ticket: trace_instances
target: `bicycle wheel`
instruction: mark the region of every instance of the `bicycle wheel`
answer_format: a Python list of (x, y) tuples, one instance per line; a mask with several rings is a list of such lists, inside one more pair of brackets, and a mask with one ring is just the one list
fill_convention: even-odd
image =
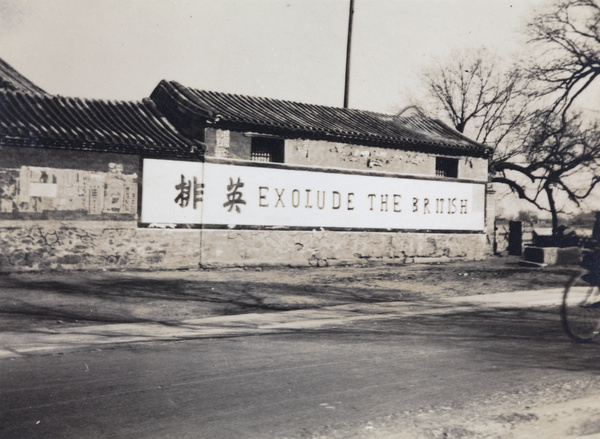
[(586, 272), (581, 272), (572, 277), (566, 287), (563, 296), (563, 301), (561, 309), (561, 318), (564, 329), (569, 336), (576, 341), (581, 342), (586, 342), (592, 340), (600, 331), (600, 291), (599, 287), (586, 281)]

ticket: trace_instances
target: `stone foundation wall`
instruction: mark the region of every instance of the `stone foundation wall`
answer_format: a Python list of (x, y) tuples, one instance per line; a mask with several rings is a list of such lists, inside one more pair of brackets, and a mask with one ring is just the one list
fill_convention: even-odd
[(75, 221), (35, 221), (19, 223), (4, 221), (0, 223), (0, 272), (77, 269), (196, 269), (200, 266), (246, 266), (269, 265), (321, 266), (379, 261), (389, 263), (408, 263), (422, 260), (483, 259), (488, 251), (485, 234), (425, 234), (313, 231), (272, 231), (173, 229), (139, 229), (135, 223)]
[(272, 265), (321, 266), (378, 261), (388, 263), (406, 263), (417, 262), (425, 258), (433, 260), (464, 259), (482, 259), (487, 255), (486, 234), (449, 234), (350, 232), (316, 231), (233, 231), (203, 230), (202, 265), (206, 266), (251, 265)]
[(0, 222), (0, 272), (61, 269), (161, 269), (198, 268), (200, 256), (200, 230), (148, 229), (138, 229), (136, 223), (75, 221), (71, 222), (47, 221), (17, 222)]

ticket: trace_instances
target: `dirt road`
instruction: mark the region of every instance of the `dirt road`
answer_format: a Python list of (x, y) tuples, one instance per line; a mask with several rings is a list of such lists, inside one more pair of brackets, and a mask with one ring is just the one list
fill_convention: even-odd
[[(182, 340), (176, 343), (161, 341), (90, 345), (59, 355), (21, 355), (0, 359), (4, 383), (0, 404), (11, 409), (9, 420), (14, 432), (26, 427), (29, 437), (45, 437), (61, 425), (67, 437), (114, 437), (133, 428), (140, 437), (165, 437), (161, 428), (195, 437), (203, 405), (214, 411), (209, 420), (216, 435), (227, 431), (248, 432), (251, 424), (256, 437), (283, 437), (263, 435), (257, 416), (273, 411), (275, 397), (282, 417), (294, 412), (292, 419), (265, 427), (300, 438), (585, 438), (600, 438), (600, 381), (597, 344), (579, 345), (570, 342), (561, 331), (556, 306), (524, 309), (500, 303), (480, 304), (472, 297), (504, 292), (561, 288), (576, 267), (523, 267), (515, 257), (472, 262), (391, 266), (333, 267), (304, 269), (278, 268), (161, 272), (86, 272), (13, 274), (0, 276), (0, 326), (5, 334), (40, 335), (74, 333), (85, 336), (86, 328), (101, 336), (102, 328), (160, 326), (171, 330), (210, 321), (220, 323), (232, 338)], [(197, 377), (199, 369), (219, 376), (217, 384), (231, 381), (232, 360), (246, 388), (233, 383), (230, 396), (221, 395), (222, 383), (208, 391)], [(279, 390), (272, 374), (280, 374), (283, 387), (294, 382), (294, 392), (305, 392), (304, 398)], [(318, 364), (310, 381), (303, 384), (297, 371)], [(245, 366), (254, 367), (256, 362), (264, 362), (247, 381)], [(152, 417), (142, 411), (154, 404)], [(239, 404), (239, 408), (234, 421), (230, 411)], [(130, 417), (139, 417), (140, 424), (131, 424)], [(215, 401), (223, 405), (223, 412), (216, 411)], [(248, 397), (246, 402), (239, 399), (240, 392)], [(498, 301), (511, 295), (496, 295)], [(114, 370), (129, 371), (115, 376)], [(122, 415), (122, 426), (114, 422)]]
[(575, 267), (553, 267), (535, 268), (521, 266), (517, 257), (492, 257), (484, 261), (355, 267), (226, 269), (194, 271), (134, 272), (118, 271), (78, 272), (17, 273), (0, 275), (0, 330), (21, 330), (31, 327), (51, 328), (57, 326), (108, 323), (176, 322), (205, 317), (319, 308), (329, 306), (357, 303), (382, 303), (394, 301), (422, 301), (434, 303), (441, 297), (465, 296), (495, 292), (531, 290), (561, 287)]

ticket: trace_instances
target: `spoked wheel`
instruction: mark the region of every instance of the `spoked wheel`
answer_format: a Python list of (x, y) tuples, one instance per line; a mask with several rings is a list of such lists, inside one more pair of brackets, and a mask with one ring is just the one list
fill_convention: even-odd
[(600, 331), (600, 290), (598, 286), (589, 283), (585, 271), (577, 274), (572, 278), (565, 288), (561, 310), (561, 317), (564, 329), (569, 336), (576, 341), (581, 342), (587, 342), (593, 339)]

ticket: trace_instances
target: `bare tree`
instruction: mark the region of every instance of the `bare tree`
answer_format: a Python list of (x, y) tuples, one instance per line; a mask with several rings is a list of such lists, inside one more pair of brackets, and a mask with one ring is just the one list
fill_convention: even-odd
[[(447, 62), (439, 62), (424, 72), (421, 78), (429, 96), (433, 112), (444, 115), (456, 130), (479, 142), (493, 147), (494, 153), (491, 162), (503, 162), (521, 153), (511, 140), (518, 138), (518, 134), (529, 116), (528, 105), (529, 101), (524, 98), (527, 82), (524, 72), (517, 66), (513, 65), (503, 69), (497, 56), (482, 48), (473, 52), (463, 51), (451, 54)], [(504, 146), (511, 145), (510, 149)]]
[(555, 4), (553, 8), (539, 15), (528, 25), (532, 38), (531, 42), (539, 46), (541, 55), (535, 61), (533, 66), (530, 70), (531, 76), (539, 82), (540, 88), (535, 90), (538, 95), (550, 95), (553, 99), (552, 112), (566, 113), (573, 103), (600, 75), (600, 7), (596, 0), (561, 0)]
[[(453, 55), (446, 64), (439, 64), (424, 73), (423, 80), (435, 107), (450, 121), (457, 130), (480, 142), (493, 147), (494, 153), (490, 161), (491, 182), (506, 184), (517, 195), (540, 209), (551, 212), (554, 232), (558, 227), (558, 214), (563, 211), (556, 201), (559, 191), (577, 205), (590, 194), (600, 179), (600, 131), (597, 124), (585, 124), (579, 114), (569, 114), (536, 107), (537, 99), (531, 99), (535, 90), (523, 69), (513, 66), (503, 70), (493, 56), (485, 50), (479, 50), (474, 53), (457, 56)], [(575, 178), (582, 174), (590, 175), (591, 183), (583, 185)]]
[[(438, 110), (442, 110), (459, 132), (471, 135), (476, 140), (482, 143), (499, 143), (506, 134), (508, 126), (521, 115), (520, 111), (510, 111), (510, 115), (505, 114), (514, 104), (514, 97), (522, 89), (523, 75), (519, 68), (512, 68), (501, 71), (497, 57), (483, 48), (473, 52), (459, 52), (451, 54), (449, 62), (439, 62), (421, 75), (423, 81)], [(471, 128), (471, 132), (466, 133), (467, 127)]]
[[(499, 161), (493, 164), (491, 181), (505, 184), (522, 199), (526, 200), (542, 210), (551, 212), (553, 233), (558, 229), (558, 216), (562, 211), (556, 202), (556, 193), (561, 192), (578, 207), (600, 183), (600, 129), (597, 123), (589, 124), (583, 122), (580, 114), (573, 115), (538, 113), (530, 123), (530, 132), (519, 147), (523, 161)], [(524, 184), (523, 179), (518, 177), (525, 177), (530, 184)], [(587, 180), (582, 184), (581, 178)]]

